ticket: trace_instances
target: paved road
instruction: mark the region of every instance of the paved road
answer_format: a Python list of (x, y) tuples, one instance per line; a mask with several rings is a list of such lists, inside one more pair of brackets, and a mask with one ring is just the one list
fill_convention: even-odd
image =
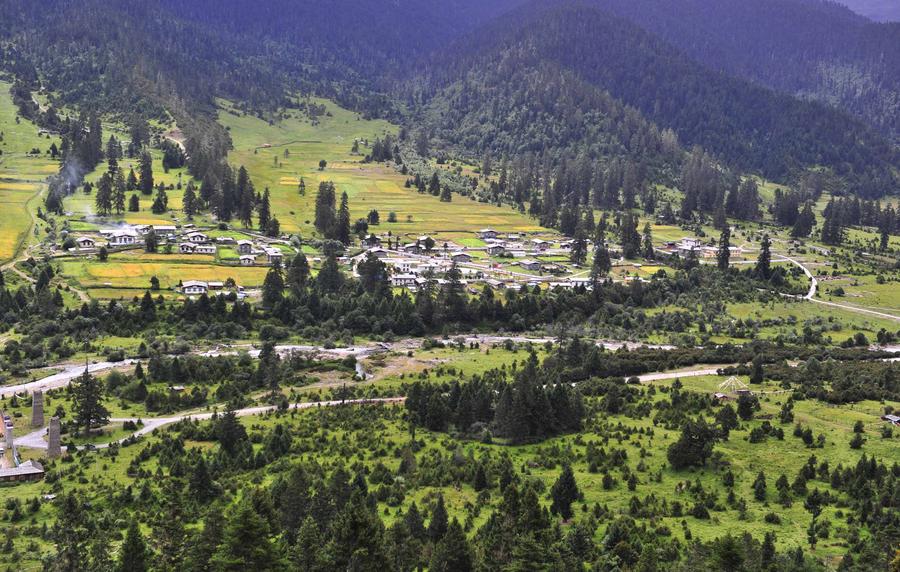
[(839, 308), (853, 312), (869, 315), (892, 320), (900, 322), (900, 316), (893, 314), (847, 304), (823, 300), (815, 298), (818, 285), (818, 281), (809, 269), (797, 260), (792, 258), (786, 258), (784, 259), (798, 266), (811, 281), (809, 292), (801, 298), (822, 305)]
[[(377, 405), (402, 403), (406, 399), (402, 397), (383, 398), (296, 403), (289, 405), (289, 409), (313, 409), (321, 407), (331, 407), (351, 405)], [(193, 420), (202, 421), (212, 419), (212, 412), (186, 414), (177, 416), (150, 418), (142, 419), (143, 426), (131, 435), (140, 436), (148, 434), (161, 427), (184, 420)], [(47, 429), (43, 428), (15, 439), (15, 446), (20, 447), (47, 449), (47, 443), (44, 439)], [(277, 410), (277, 406), (257, 406), (243, 409), (236, 410), (236, 414), (241, 417), (263, 414)], [(111, 422), (137, 421), (137, 418), (113, 418)], [(93, 448), (107, 448), (111, 443), (93, 444)], [(120, 443), (126, 439), (123, 438), (112, 443)]]

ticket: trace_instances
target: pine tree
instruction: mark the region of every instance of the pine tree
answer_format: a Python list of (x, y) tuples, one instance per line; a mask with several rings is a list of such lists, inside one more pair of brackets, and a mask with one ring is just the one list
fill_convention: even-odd
[(271, 220), (270, 197), (270, 191), (266, 186), (260, 202), (258, 206), (258, 216), (259, 228), (264, 231), (268, 230)]
[(337, 215), (333, 238), (346, 245), (350, 244), (351, 229), (350, 228), (350, 220), (349, 201), (347, 193), (343, 192), (341, 196), (340, 205)]
[(143, 536), (136, 519), (131, 519), (126, 535), (125, 539), (120, 550), (118, 562), (116, 568), (117, 572), (147, 572), (149, 569), (149, 562), (150, 556)]
[(432, 512), (427, 531), (427, 535), (432, 542), (437, 543), (444, 537), (448, 530), (448, 516), (443, 495), (439, 493), (435, 507)]
[(295, 297), (299, 298), (306, 290), (310, 274), (309, 264), (305, 255), (302, 251), (293, 257), (287, 270), (286, 283)]
[(168, 209), (168, 197), (164, 186), (161, 182), (157, 189), (157, 194), (151, 206), (151, 211), (155, 214), (164, 214)]
[(224, 572), (243, 572), (249, 570), (276, 570), (282, 568), (283, 562), (277, 548), (270, 538), (270, 530), (267, 521), (259, 514), (249, 498), (245, 497), (234, 508), (223, 530), (222, 541), (212, 558), (213, 569)]
[(553, 514), (559, 514), (565, 522), (572, 518), (573, 514), (571, 506), (579, 497), (580, 493), (571, 467), (568, 463), (563, 466), (562, 471), (559, 477), (552, 487), (551, 492), (552, 503), (550, 509)]
[(97, 191), (95, 197), (95, 204), (98, 214), (105, 217), (111, 213), (113, 206), (113, 181), (110, 173), (104, 173), (101, 177), (97, 187)]
[(285, 286), (283, 273), (280, 263), (275, 261), (265, 277), (262, 292), (262, 297), (263, 305), (268, 308), (272, 308), (282, 299)]
[(652, 229), (650, 223), (646, 222), (643, 231), (642, 245), (644, 258), (650, 260), (654, 259), (655, 255), (654, 246), (653, 248)]
[(464, 533), (457, 519), (454, 518), (443, 537), (435, 546), (428, 568), (429, 572), (470, 572), (474, 569), (471, 549)]
[(102, 383), (86, 370), (71, 386), (74, 414), (74, 420), (77, 425), (84, 428), (86, 433), (90, 433), (92, 427), (106, 425), (109, 421), (109, 413), (103, 404), (104, 393)]
[(188, 220), (192, 220), (194, 215), (198, 212), (198, 207), (197, 198), (193, 181), (189, 181), (185, 189), (182, 200), (182, 209)]
[(118, 215), (119, 215), (125, 212), (125, 178), (122, 174), (122, 170), (118, 169), (113, 180), (113, 207)]
[(717, 253), (717, 266), (720, 271), (725, 272), (728, 270), (730, 262), (730, 228), (726, 226), (721, 232)]
[(128, 212), (139, 212), (140, 208), (140, 203), (139, 198), (137, 194), (132, 194), (129, 199), (128, 208)]
[(336, 209), (335, 204), (336, 200), (334, 184), (329, 181), (324, 181), (320, 183), (318, 192), (315, 202), (314, 226), (323, 237), (330, 238), (333, 236), (333, 231), (336, 221)]
[(769, 280), (771, 277), (771, 242), (768, 234), (765, 234), (762, 241), (760, 251), (754, 271), (754, 276), (763, 280)]
[(152, 163), (152, 157), (147, 151), (141, 154), (139, 162), (139, 175), (140, 177), (138, 187), (144, 195), (152, 195), (154, 187), (154, 181)]

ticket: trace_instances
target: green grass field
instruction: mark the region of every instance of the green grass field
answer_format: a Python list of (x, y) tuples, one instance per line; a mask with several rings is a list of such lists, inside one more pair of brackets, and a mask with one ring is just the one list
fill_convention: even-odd
[[(450, 240), (459, 232), (469, 236), (472, 231), (487, 227), (505, 231), (527, 232), (541, 230), (535, 222), (507, 207), (497, 207), (454, 195), (452, 203), (441, 203), (437, 198), (404, 188), (405, 177), (390, 167), (362, 162), (366, 147), (360, 144), (360, 155), (350, 153), (354, 139), (371, 141), (389, 132), (396, 136), (397, 128), (387, 122), (366, 120), (325, 100), (313, 100), (327, 107), (328, 115), (322, 116), (317, 124), (296, 115), (271, 124), (254, 116), (238, 114), (224, 101), (219, 121), (230, 131), (235, 147), (229, 155), (229, 162), (235, 167), (243, 165), (248, 169), (258, 191), (268, 186), (271, 192), (273, 210), (281, 223), (282, 230), (311, 236), (315, 195), (320, 181), (334, 181), (338, 191), (348, 193), (352, 219), (363, 218), (372, 209), (379, 210), (381, 222), (378, 232), (439, 234)], [(300, 178), (306, 183), (306, 192), (303, 197), (297, 192)], [(389, 212), (396, 213), (397, 223), (387, 223)], [(319, 171), (319, 160), (327, 160), (327, 168)]]
[[(2, 136), (0, 143), (0, 215), (0, 263), (4, 263), (13, 257), (26, 239), (32, 225), (32, 215), (39, 205), (39, 195), (43, 189), (43, 181), (58, 170), (58, 162), (49, 158), (46, 152), (54, 141), (59, 145), (59, 140), (38, 135), (38, 128), (30, 122), (20, 118), (9, 92), (11, 84), (0, 80), (0, 132)], [(30, 155), (30, 151), (35, 148), (40, 150), (40, 155)]]

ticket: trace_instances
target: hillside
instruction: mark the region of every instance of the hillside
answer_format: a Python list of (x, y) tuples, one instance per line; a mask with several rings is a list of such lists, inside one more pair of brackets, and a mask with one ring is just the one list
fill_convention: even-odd
[[(863, 196), (877, 196), (895, 184), (893, 170), (898, 161), (896, 152), (880, 136), (849, 116), (820, 104), (801, 101), (707, 69), (635, 26), (595, 8), (565, 3), (542, 10), (531, 6), (494, 21), (436, 57), (414, 88), (422, 87), (429, 111), (424, 117), (441, 137), (466, 149), (513, 153), (527, 150), (603, 147), (614, 154), (632, 145), (651, 155), (659, 147), (658, 131), (673, 129), (684, 146), (700, 145), (739, 170), (757, 172), (768, 178), (787, 179), (806, 167), (826, 166), (854, 181), (853, 188)], [(653, 130), (656, 138), (642, 135)]]
[(626, 18), (677, 47), (690, 57), (707, 66), (790, 94), (826, 102), (858, 116), (896, 141), (900, 136), (900, 25), (876, 24), (837, 4), (815, 0), (675, 0), (664, 2), (649, 0), (592, 0), (593, 4)]

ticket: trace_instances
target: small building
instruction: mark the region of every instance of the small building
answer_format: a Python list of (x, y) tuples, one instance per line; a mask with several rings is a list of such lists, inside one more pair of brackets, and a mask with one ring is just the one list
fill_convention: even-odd
[(207, 282), (201, 281), (186, 281), (182, 283), (182, 293), (188, 295), (199, 295), (207, 293), (209, 288)]
[(400, 248), (406, 253), (411, 254), (418, 255), (422, 253), (424, 249), (417, 243), (409, 243), (411, 244), (404, 245)]
[(382, 243), (381, 239), (373, 234), (371, 234), (365, 238), (361, 242), (361, 246), (367, 249), (372, 248), (376, 248), (381, 247)]
[(137, 236), (135, 232), (129, 231), (114, 231), (109, 237), (109, 246), (127, 246), (134, 245), (137, 241)]
[(486, 249), (487, 254), (491, 256), (498, 256), (506, 251), (505, 245), (499, 243), (495, 243), (488, 246)]
[(216, 237), (216, 243), (224, 245), (232, 245), (236, 244), (236, 242), (234, 238), (229, 236), (224, 236), (220, 237)]
[(535, 249), (542, 252), (548, 250), (552, 244), (550, 242), (542, 239), (533, 239), (531, 242), (534, 248)]
[(241, 265), (249, 266), (255, 264), (256, 260), (256, 256), (251, 254), (247, 254), (245, 255), (240, 255), (239, 260)]
[(489, 228), (485, 228), (478, 231), (478, 237), (483, 240), (496, 239), (498, 235), (497, 231), (493, 229)]
[(526, 260), (519, 261), (518, 265), (523, 268), (530, 271), (540, 271), (542, 266), (541, 262), (536, 260), (530, 259), (524, 259)]
[(266, 252), (267, 260), (270, 263), (281, 262), (283, 258), (283, 254), (279, 249), (275, 248), (269, 248), (264, 252)]
[(187, 240), (192, 243), (204, 243), (208, 242), (208, 237), (205, 233), (199, 232), (192, 232), (186, 235)]
[(6, 468), (0, 469), (0, 482), (32, 481), (41, 480), (45, 472), (42, 465), (38, 461), (30, 460), (24, 462), (13, 468)]
[(220, 290), (224, 289), (224, 283), (220, 281), (210, 281), (212, 282), (208, 282), (208, 288), (211, 290)]
[(210, 244), (200, 244), (202, 245), (197, 245), (194, 251), (195, 254), (211, 255), (215, 256), (217, 252), (217, 246)]
[(714, 398), (718, 401), (727, 401), (731, 399), (729, 395), (728, 395), (724, 393), (718, 392), (714, 394)]
[(889, 415), (884, 415), (881, 419), (891, 424), (891, 425), (900, 426), (900, 416), (887, 414)]
[(194, 253), (197, 245), (190, 243), (184, 242), (179, 244), (179, 249), (182, 254)]
[(75, 241), (78, 247), (84, 249), (91, 249), (96, 246), (96, 242), (93, 238), (84, 236), (82, 237), (78, 237)]
[(176, 226), (172, 225), (153, 225), (152, 227), (157, 234), (166, 234), (173, 233), (177, 230)]
[(239, 254), (244, 255), (248, 255), (252, 253), (253, 249), (253, 243), (249, 240), (244, 239), (237, 241), (237, 249)]
[(451, 260), (456, 263), (468, 263), (472, 261), (472, 256), (466, 253), (462, 252), (458, 252), (451, 256)]
[(368, 253), (379, 259), (384, 259), (389, 255), (389, 251), (379, 247), (368, 249)]
[(412, 274), (399, 274), (391, 277), (391, 282), (392, 286), (397, 287), (402, 287), (411, 288), (416, 286), (417, 277)]

